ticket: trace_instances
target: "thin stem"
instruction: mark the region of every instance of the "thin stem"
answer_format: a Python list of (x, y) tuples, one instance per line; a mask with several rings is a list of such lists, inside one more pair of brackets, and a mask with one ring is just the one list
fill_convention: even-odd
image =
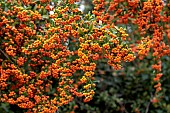
[(149, 103), (147, 105), (145, 113), (148, 113), (151, 102), (150, 100)]
[(0, 51), (8, 60), (10, 60), (11, 63), (13, 63), (7, 54), (4, 52), (3, 51), (1, 48)]
[(151, 102), (152, 98), (153, 98), (153, 94), (151, 92), (151, 98), (148, 104), (147, 105), (145, 113), (148, 113)]

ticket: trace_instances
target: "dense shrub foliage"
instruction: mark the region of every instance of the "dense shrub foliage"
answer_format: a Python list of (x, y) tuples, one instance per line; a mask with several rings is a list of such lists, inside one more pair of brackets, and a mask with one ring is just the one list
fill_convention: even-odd
[[(170, 98), (167, 94), (169, 75), (169, 60), (170, 50), (169, 46), (170, 36), (170, 6), (169, 1), (155, 0), (142, 1), (136, 0), (132, 1), (128, 0), (93, 0), (92, 2), (94, 7), (91, 13), (86, 14), (79, 11), (78, 6), (74, 3), (79, 1), (77, 0), (1, 0), (0, 5), (0, 93), (1, 108), (10, 113), (10, 108), (14, 109), (18, 112), (37, 113), (72, 112), (91, 112), (102, 113), (125, 112), (134, 112), (138, 113), (143, 112), (170, 112), (170, 104), (167, 104)], [(162, 87), (160, 83), (164, 83)]]

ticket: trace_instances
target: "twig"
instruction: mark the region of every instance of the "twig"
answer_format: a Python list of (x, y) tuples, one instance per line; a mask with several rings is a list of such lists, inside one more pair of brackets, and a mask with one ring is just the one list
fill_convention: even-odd
[(151, 102), (152, 98), (153, 98), (153, 94), (151, 92), (151, 98), (148, 104), (147, 105), (145, 113), (148, 113)]
[(147, 105), (145, 113), (148, 113), (151, 102), (150, 100), (149, 103)]
[(6, 56), (6, 52), (5, 54), (1, 48), (0, 51), (8, 60), (10, 60), (11, 63), (13, 63), (9, 57), (8, 56), (7, 54)]

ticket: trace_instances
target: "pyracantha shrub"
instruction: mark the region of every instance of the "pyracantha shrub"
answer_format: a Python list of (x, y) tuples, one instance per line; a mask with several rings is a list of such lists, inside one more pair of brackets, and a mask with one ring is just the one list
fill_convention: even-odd
[[(95, 88), (94, 79), (95, 81), (94, 73), (96, 66), (96, 62), (100, 59), (107, 59), (108, 64), (112, 66), (116, 70), (121, 68), (122, 62), (129, 62), (135, 59), (134, 53), (128, 45), (129, 42), (125, 39), (128, 35), (122, 27), (117, 27), (113, 24), (106, 24), (107, 18), (105, 20), (99, 19), (96, 13), (92, 14), (84, 14), (78, 10), (78, 8), (76, 4), (77, 0), (33, 0), (1, 0), (0, 5), (0, 101), (19, 106), (19, 107), (24, 109), (28, 113), (54, 113), (59, 107), (67, 104), (72, 101), (76, 97), (82, 97), (86, 103), (91, 100), (95, 92)], [(103, 1), (98, 1), (99, 3)]]

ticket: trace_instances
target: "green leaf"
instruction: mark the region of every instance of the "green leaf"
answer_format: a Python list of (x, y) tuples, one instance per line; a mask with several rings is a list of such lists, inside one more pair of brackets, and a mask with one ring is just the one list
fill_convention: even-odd
[(167, 111), (170, 112), (170, 104), (168, 104), (167, 107)]
[(84, 32), (79, 28), (78, 27), (78, 31), (80, 35), (84, 35)]
[(90, 33), (93, 29), (93, 23), (91, 23), (89, 27), (89, 31)]
[(6, 67), (4, 65), (5, 61), (2, 61), (2, 68)]
[(42, 19), (49, 19), (49, 17), (50, 16), (46, 15), (41, 16), (44, 18)]

